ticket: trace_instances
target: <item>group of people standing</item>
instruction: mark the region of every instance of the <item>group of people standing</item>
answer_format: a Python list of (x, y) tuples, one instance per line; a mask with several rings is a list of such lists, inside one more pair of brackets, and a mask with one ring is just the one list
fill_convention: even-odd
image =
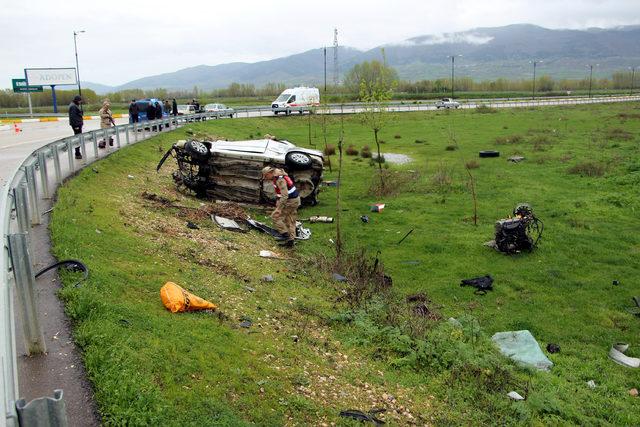
[[(171, 103), (166, 99), (162, 101), (162, 105), (159, 101), (142, 101), (146, 104), (144, 112), (145, 112), (148, 120), (162, 119), (164, 111), (168, 112), (170, 111), (173, 116), (178, 116), (177, 100), (174, 98)], [(129, 123), (139, 123), (140, 107), (139, 102), (133, 99), (129, 105)]]

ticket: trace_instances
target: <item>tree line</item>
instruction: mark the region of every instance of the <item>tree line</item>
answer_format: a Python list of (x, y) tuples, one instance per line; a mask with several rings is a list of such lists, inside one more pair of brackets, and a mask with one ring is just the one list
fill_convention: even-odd
[[(351, 100), (361, 99), (363, 94), (371, 95), (373, 88), (373, 82), (379, 81), (380, 75), (389, 82), (395, 82), (394, 95), (402, 94), (408, 97), (432, 94), (446, 94), (451, 92), (451, 78), (444, 78), (409, 81), (399, 79), (397, 71), (381, 61), (373, 60), (354, 65), (346, 74), (341, 85), (328, 87), (326, 92), (334, 97)], [(209, 90), (202, 90), (196, 86), (188, 90), (170, 90), (162, 88), (148, 90), (136, 89), (127, 89), (100, 95), (89, 89), (83, 89), (82, 94), (87, 104), (98, 104), (107, 97), (112, 103), (126, 103), (133, 99), (155, 98), (160, 99), (178, 99), (183, 100), (195, 98), (203, 99), (275, 97), (285, 90), (287, 85), (283, 83), (268, 83), (260, 87), (254, 85), (234, 82), (225, 88)], [(455, 93), (474, 92), (531, 92), (533, 88), (533, 79), (509, 79), (501, 78), (477, 81), (469, 77), (458, 77), (453, 80)], [(546, 74), (536, 78), (536, 92), (541, 94), (589, 90), (589, 78), (575, 79), (554, 79)], [(631, 89), (634, 76), (633, 86), (638, 87), (638, 78), (630, 72), (614, 72), (610, 78), (594, 78), (591, 83), (592, 90), (620, 90)], [(27, 108), (27, 94), (15, 93), (10, 89), (0, 90), (0, 108)], [(45, 89), (44, 92), (30, 94), (33, 107), (46, 107), (52, 105), (51, 89)], [(59, 106), (68, 105), (78, 90), (56, 90)], [(364, 89), (360, 86), (364, 83)]]

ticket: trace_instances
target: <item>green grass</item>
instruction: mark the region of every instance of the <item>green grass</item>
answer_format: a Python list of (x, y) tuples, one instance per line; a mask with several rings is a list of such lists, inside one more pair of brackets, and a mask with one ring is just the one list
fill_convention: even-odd
[[(90, 281), (77, 289), (67, 285), (62, 290), (105, 423), (139, 425), (262, 425), (344, 423), (336, 414), (342, 409), (387, 406), (386, 420), (405, 425), (410, 418), (437, 424), (640, 424), (637, 402), (627, 391), (640, 383), (639, 371), (618, 366), (606, 357), (612, 342), (629, 341), (631, 355), (640, 356), (639, 320), (625, 311), (638, 293), (640, 150), (638, 104), (610, 105), (503, 110), (490, 114), (461, 111), (400, 114), (382, 132), (383, 152), (409, 154), (415, 161), (403, 167), (389, 165), (390, 184), (401, 186), (394, 196), (376, 197), (368, 192), (377, 175), (367, 159), (345, 156), (342, 183), (344, 239), (350, 251), (365, 247), (372, 257), (378, 250), (386, 272), (393, 277), (393, 290), (356, 307), (337, 300), (342, 290), (313, 261), (333, 255), (334, 226), (314, 223), (312, 240), (300, 244), (296, 261), (264, 260), (256, 256), (260, 249), (278, 249), (264, 235), (223, 233), (202, 219), (199, 230), (188, 230), (177, 209), (160, 209), (139, 197), (143, 190), (165, 195), (184, 205), (198, 206), (198, 201), (175, 192), (169, 163), (156, 175), (154, 165), (173, 141), (184, 137), (186, 128), (122, 150), (83, 172), (60, 188), (51, 226), (56, 257), (83, 259), (91, 269)], [(505, 216), (520, 202), (529, 202), (546, 225), (540, 247), (533, 253), (506, 257), (481, 245), (491, 239), (495, 220)], [(543, 347), (552, 342), (561, 346), (561, 352), (549, 356), (555, 364), (550, 373), (527, 372), (498, 355), (486, 338), (498, 331), (529, 329)], [(207, 122), (188, 126), (193, 130), (240, 140), (269, 133), (309, 146), (308, 116)], [(171, 314), (160, 304), (159, 289), (168, 279), (219, 305), (225, 317), (202, 313)], [(419, 291), (427, 294), (440, 318), (457, 317), (464, 323), (461, 330), (446, 322), (414, 319), (402, 297)], [(375, 147), (371, 131), (361, 125), (356, 116), (345, 116), (345, 145)], [(460, 279), (492, 273), (495, 290), (482, 297), (458, 285)], [(464, 164), (473, 159), (480, 164), (473, 171), (478, 195), (479, 226), (472, 225), (472, 205)], [(318, 205), (299, 214), (335, 216), (335, 187), (326, 187)], [(321, 116), (312, 117), (311, 146), (322, 148)], [(336, 144), (341, 119), (331, 117), (328, 142)], [(501, 150), (499, 159), (477, 159), (478, 150)], [(512, 390), (528, 394), (525, 402), (510, 402), (505, 394)], [(370, 203), (387, 203), (382, 213), (369, 213)], [(255, 324), (248, 330), (236, 327), (245, 315)], [(527, 159), (515, 165), (505, 160), (515, 153)], [(334, 173), (325, 172), (325, 179), (335, 179), (336, 156), (331, 157)], [(264, 283), (259, 278), (271, 272), (276, 282)], [(415, 231), (400, 245), (396, 244), (411, 228)], [(413, 173), (411, 180), (392, 177), (403, 173)], [(367, 225), (358, 219), (365, 213), (372, 219)], [(593, 378), (598, 386), (591, 390), (585, 383)], [(444, 149), (455, 142), (459, 150)], [(383, 400), (385, 392), (397, 400)]]

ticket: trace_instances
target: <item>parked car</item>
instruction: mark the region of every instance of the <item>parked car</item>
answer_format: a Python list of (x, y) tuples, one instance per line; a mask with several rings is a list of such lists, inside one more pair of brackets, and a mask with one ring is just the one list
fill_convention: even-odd
[(203, 107), (205, 112), (209, 112), (216, 113), (216, 117), (227, 116), (232, 118), (235, 113), (234, 109), (226, 106), (223, 104), (217, 104), (213, 103), (211, 104), (207, 104)]
[(441, 98), (443, 99), (436, 101), (435, 105), (437, 109), (444, 108), (450, 109), (451, 108), (460, 108), (460, 103), (451, 99), (452, 98)]
[(178, 168), (172, 175), (179, 188), (191, 190), (199, 197), (218, 199), (257, 204), (274, 204), (276, 199), (272, 182), (263, 182), (261, 170), (266, 166), (273, 166), (284, 169), (294, 181), (304, 205), (316, 205), (319, 187), (323, 177), (323, 155), (320, 151), (302, 148), (284, 140), (269, 139), (233, 141), (218, 140), (214, 141), (178, 141), (163, 157), (157, 167), (158, 171), (168, 157), (174, 152)]
[(318, 88), (306, 87), (296, 87), (287, 89), (274, 101), (271, 106), (274, 113), (276, 116), (279, 112), (283, 112), (287, 115), (290, 115), (292, 111), (297, 111), (301, 114), (305, 111), (309, 111), (312, 107), (320, 105), (320, 96)]
[[(168, 112), (163, 110), (164, 108), (162, 100), (154, 98), (147, 98), (145, 99), (141, 99), (136, 101), (138, 108), (139, 113), (138, 116), (140, 122), (150, 120), (147, 116), (147, 108), (152, 102), (154, 105), (158, 104), (162, 110), (163, 114), (163, 118), (168, 116)], [(153, 119), (155, 120), (155, 116)]]
[(196, 109), (194, 105), (188, 104), (182, 104), (177, 106), (178, 114), (179, 115), (195, 114), (196, 113)]

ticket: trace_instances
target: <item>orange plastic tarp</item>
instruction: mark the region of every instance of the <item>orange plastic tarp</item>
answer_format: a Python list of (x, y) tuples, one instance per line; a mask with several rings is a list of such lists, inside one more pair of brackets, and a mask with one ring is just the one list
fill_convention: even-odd
[(193, 294), (187, 291), (178, 285), (172, 282), (168, 282), (160, 289), (160, 296), (165, 307), (174, 313), (179, 312), (192, 311), (210, 309), (214, 310), (218, 307), (216, 305)]

